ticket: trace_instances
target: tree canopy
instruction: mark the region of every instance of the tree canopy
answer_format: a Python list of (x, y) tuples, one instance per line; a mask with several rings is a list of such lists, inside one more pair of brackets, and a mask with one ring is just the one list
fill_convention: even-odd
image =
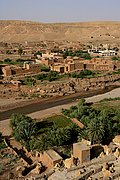
[(13, 130), (13, 134), (14, 138), (27, 148), (28, 152), (30, 149), (30, 142), (33, 137), (36, 133), (36, 124), (30, 117), (20, 114), (13, 114), (11, 118), (10, 124)]
[(116, 109), (117, 110), (111, 109), (109, 109), (97, 110), (92, 107), (87, 105), (84, 100), (80, 100), (80, 101), (78, 104), (78, 106), (73, 106), (69, 109), (63, 109), (62, 112), (63, 114), (72, 118), (76, 118), (83, 123), (85, 128), (81, 130), (78, 136), (79, 141), (80, 140), (83, 138), (84, 138), (91, 141), (93, 143), (91, 144), (97, 143), (101, 143), (108, 144), (112, 139), (116, 135), (120, 134), (120, 112)]
[[(82, 139), (91, 140), (92, 144), (99, 143), (105, 144), (109, 144), (114, 137), (119, 134), (120, 134), (120, 111), (117, 109), (108, 108), (104, 109), (97, 109), (92, 106), (87, 104), (84, 99), (81, 99), (78, 104), (77, 106), (72, 106), (68, 109), (62, 109), (63, 116), (70, 120), (70, 122), (64, 126), (58, 126), (56, 122), (54, 120), (51, 124), (51, 121), (43, 121), (37, 122), (33, 120), (29, 117), (21, 114), (14, 114), (12, 115), (10, 123), (13, 131), (13, 135), (17, 141), (18, 141), (29, 150), (36, 150), (43, 151), (50, 148), (57, 146), (70, 145)], [(79, 121), (84, 124), (84, 128), (82, 130), (69, 119), (75, 118)]]
[(21, 56), (23, 52), (23, 49), (20, 47), (18, 50), (18, 54)]

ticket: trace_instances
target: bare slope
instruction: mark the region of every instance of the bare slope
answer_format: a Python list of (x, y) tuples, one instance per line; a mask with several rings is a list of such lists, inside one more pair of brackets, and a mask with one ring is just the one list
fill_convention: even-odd
[(0, 41), (7, 42), (18, 42), (31, 41), (33, 42), (43, 40), (53, 40), (58, 41), (65, 40), (72, 41), (89, 42), (97, 42), (97, 41), (102, 43), (104, 40), (104, 43), (120, 43), (120, 22), (95, 22), (75, 23), (58, 23), (50, 24), (33, 22), (29, 21), (9, 21), (1, 20), (0, 23)]

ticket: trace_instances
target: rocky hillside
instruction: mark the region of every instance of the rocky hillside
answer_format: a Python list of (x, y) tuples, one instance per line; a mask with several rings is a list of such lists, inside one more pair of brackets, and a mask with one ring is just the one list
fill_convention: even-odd
[(43, 40), (51, 40), (60, 41), (64, 40), (71, 41), (79, 41), (83, 43), (97, 42), (102, 43), (111, 43), (120, 44), (120, 22), (100, 22), (70, 23), (56, 23), (52, 24), (48, 23), (40, 23), (28, 21), (9, 21), (1, 20), (0, 23), (0, 41), (9, 42), (18, 42), (31, 41), (33, 42)]

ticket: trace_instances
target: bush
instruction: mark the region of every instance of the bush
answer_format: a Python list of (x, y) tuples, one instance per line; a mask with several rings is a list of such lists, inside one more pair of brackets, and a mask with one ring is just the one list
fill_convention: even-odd
[(8, 58), (6, 59), (4, 59), (5, 64), (6, 63), (8, 63), (12, 62), (12, 60)]
[(24, 79), (24, 84), (29, 86), (33, 86), (36, 82), (35, 80), (29, 77), (28, 77)]
[(118, 58), (116, 57), (112, 57), (112, 60), (118, 60)]
[(85, 69), (87, 70), (83, 70), (79, 72), (81, 73), (72, 73), (72, 77), (75, 78), (83, 78), (87, 77), (91, 75), (93, 77), (95, 73), (93, 71), (89, 70)]
[(66, 59), (68, 55), (69, 56), (75, 57), (73, 56), (75, 56), (86, 59), (92, 59), (92, 58), (89, 53), (86, 52), (88, 51), (78, 50), (73, 52), (72, 50), (66, 50), (63, 54), (63, 58)]

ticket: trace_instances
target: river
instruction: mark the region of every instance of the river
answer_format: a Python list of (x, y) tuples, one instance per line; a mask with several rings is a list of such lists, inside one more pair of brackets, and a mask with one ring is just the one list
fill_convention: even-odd
[[(95, 99), (101, 100), (102, 99), (112, 97), (112, 94), (114, 94), (113, 98), (119, 95), (120, 98), (120, 88), (110, 87), (108, 89), (102, 90), (97, 90), (78, 93), (71, 95), (63, 97), (56, 97), (42, 100), (34, 101), (33, 102), (33, 103), (25, 105), (24, 107), (24, 105), (20, 107), (16, 107), (12, 109), (10, 109), (6, 111), (0, 112), (0, 121), (10, 118), (11, 114), (16, 113), (30, 114), (34, 116), (31, 116), (36, 118), (37, 115), (34, 114), (37, 114), (39, 112), (40, 115), (43, 111), (43, 114), (47, 115), (47, 111), (49, 111), (48, 115), (49, 114), (51, 110), (52, 113), (54, 108), (55, 109), (54, 113), (60, 112), (60, 109), (63, 108), (67, 107), (71, 105), (75, 105), (81, 97), (82, 98), (86, 98), (86, 100), (90, 102), (93, 101), (92, 99), (94, 98), (94, 103), (95, 101)], [(113, 92), (115, 93), (110, 93)]]

